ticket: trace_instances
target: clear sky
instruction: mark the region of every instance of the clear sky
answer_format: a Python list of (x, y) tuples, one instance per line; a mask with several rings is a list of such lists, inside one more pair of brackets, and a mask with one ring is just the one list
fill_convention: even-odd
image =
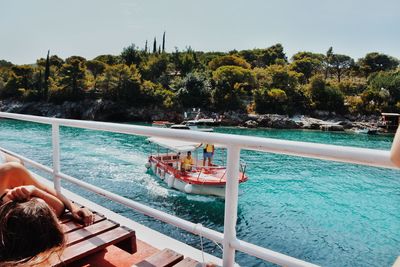
[(245, 1), (231, 0), (96, 0), (0, 0), (0, 58), (17, 64), (34, 63), (37, 58), (45, 57), (47, 50), (63, 58), (73, 55), (79, 55), (90, 59), (101, 54), (119, 54), (123, 48), (133, 43), (142, 48), (147, 39), (151, 48), (154, 36), (161, 42), (163, 32), (166, 31), (166, 51), (172, 51), (176, 46), (181, 50), (190, 45), (194, 50), (210, 51), (226, 51), (268, 47), (276, 43), (282, 43), (289, 58), (298, 51), (310, 51), (324, 53), (332, 45), (335, 53), (346, 54), (357, 59), (369, 52), (377, 51), (400, 58), (400, 0), (249, 0)]

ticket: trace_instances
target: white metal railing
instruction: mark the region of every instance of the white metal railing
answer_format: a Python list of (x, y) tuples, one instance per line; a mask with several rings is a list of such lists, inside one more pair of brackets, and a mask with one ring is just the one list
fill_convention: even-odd
[(0, 117), (19, 120), (48, 124), (52, 125), (53, 169), (10, 151), (2, 149), (4, 151), (18, 157), (27, 163), (37, 168), (52, 174), (55, 188), (60, 192), (61, 188), (60, 178), (66, 180), (88, 190), (125, 205), (137, 211), (178, 227), (192, 233), (201, 235), (211, 240), (223, 244), (223, 266), (234, 266), (235, 252), (237, 250), (276, 264), (288, 266), (316, 266), (316, 265), (237, 239), (236, 232), (238, 197), (238, 179), (226, 179), (224, 234), (219, 232), (154, 209), (132, 200), (123, 197), (77, 179), (61, 172), (60, 165), (59, 126), (65, 126), (137, 135), (164, 137), (175, 139), (208, 143), (221, 144), (227, 146), (227, 177), (237, 177), (240, 163), (240, 150), (245, 149), (336, 161), (388, 168), (396, 168), (390, 160), (389, 151), (310, 143), (264, 138), (213, 133), (176, 130), (141, 126), (100, 122), (60, 119), (0, 112)]

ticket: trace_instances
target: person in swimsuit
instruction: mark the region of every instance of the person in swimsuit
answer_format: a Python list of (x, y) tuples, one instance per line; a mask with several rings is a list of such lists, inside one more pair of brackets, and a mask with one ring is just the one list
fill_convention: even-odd
[(398, 128), (392, 144), (390, 157), (391, 161), (396, 165), (394, 166), (400, 167), (400, 125)]
[(74, 218), (81, 221), (86, 225), (92, 224), (94, 220), (94, 215), (86, 208), (79, 207), (61, 194), (57, 192), (52, 188), (41, 183), (35, 178), (31, 174), (21, 163), (16, 162), (20, 160), (0, 152), (2, 163), (0, 163), (0, 204), (3, 204), (9, 201), (27, 201), (34, 197), (42, 199), (45, 201), (58, 217), (62, 215), (67, 208), (70, 211)]

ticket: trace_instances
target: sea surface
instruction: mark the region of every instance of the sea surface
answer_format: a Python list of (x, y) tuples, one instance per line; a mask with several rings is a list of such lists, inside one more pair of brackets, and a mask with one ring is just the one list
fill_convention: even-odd
[[(246, 163), (246, 171), (249, 181), (240, 185), (240, 192), (237, 227), (237, 234), (240, 239), (323, 266), (391, 266), (400, 252), (400, 171), (265, 153), (243, 150), (240, 159)], [(224, 201), (214, 197), (189, 195), (166, 187), (144, 167), (149, 153), (156, 150), (143, 137), (72, 128), (61, 127), (61, 168), (63, 172), (123, 196), (180, 217), (222, 232), (224, 220)], [(217, 127), (215, 132), (341, 145), (389, 150), (393, 137), (389, 135), (374, 136), (357, 134), (313, 131), (248, 129)], [(51, 167), (51, 130), (48, 125), (0, 119), (0, 146), (26, 156)], [(64, 181), (63, 186), (136, 221), (200, 249), (200, 238), (196, 236), (133, 211), (123, 206), (75, 187)], [(236, 261), (243, 266), (274, 266), (251, 256), (237, 252)], [(205, 241), (204, 250), (217, 256), (222, 254), (220, 248), (211, 241)], [(226, 155), (220, 151), (220, 156)]]

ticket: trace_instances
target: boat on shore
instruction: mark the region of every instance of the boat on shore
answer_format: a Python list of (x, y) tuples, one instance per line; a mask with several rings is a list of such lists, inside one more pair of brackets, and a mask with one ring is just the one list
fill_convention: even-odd
[(361, 129), (357, 129), (353, 131), (356, 133), (359, 134), (365, 134), (374, 135), (378, 134), (378, 129), (376, 128), (365, 128)]
[[(191, 166), (191, 170), (183, 170), (181, 165), (185, 153), (198, 151), (201, 146), (201, 143), (187, 142), (164, 138), (157, 138), (153, 137), (148, 139), (152, 143), (156, 144), (158, 146), (157, 153), (149, 156), (146, 166), (149, 169), (169, 187), (189, 194), (212, 195), (212, 196), (225, 197), (226, 173), (226, 167), (221, 165), (203, 166), (203, 162), (199, 160), (196, 153), (191, 153), (196, 155), (193, 159), (193, 165)], [(239, 183), (245, 182), (248, 178), (245, 174), (245, 166), (241, 164), (239, 175)], [(167, 153), (159, 153), (160, 147), (167, 149)]]
[(211, 132), (215, 131), (211, 128), (205, 128), (199, 127), (195, 124), (194, 124), (187, 122), (188, 123), (176, 124), (172, 125), (168, 128), (174, 129), (185, 130), (190, 130), (206, 132)]
[(172, 127), (170, 126), (174, 124), (174, 123), (167, 121), (153, 121), (152, 124), (153, 127), (167, 128)]

